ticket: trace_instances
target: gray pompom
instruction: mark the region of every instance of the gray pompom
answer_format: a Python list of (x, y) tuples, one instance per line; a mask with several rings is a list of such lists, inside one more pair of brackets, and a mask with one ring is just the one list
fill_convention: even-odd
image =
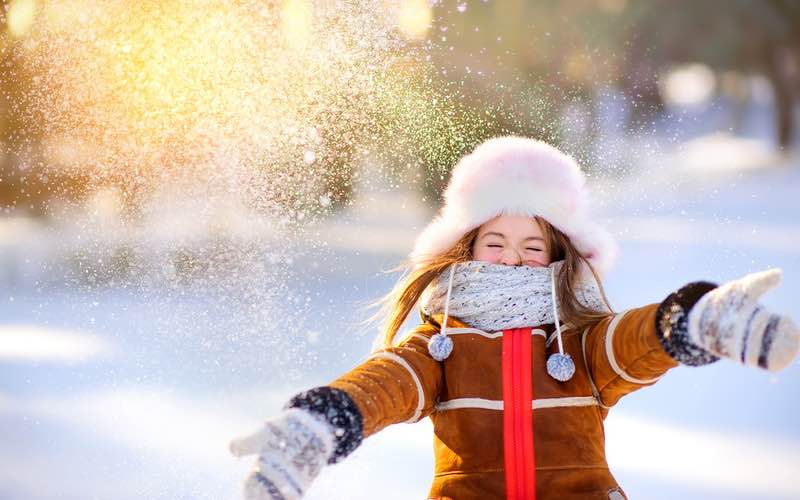
[(428, 345), (429, 352), (434, 359), (438, 361), (442, 361), (448, 357), (452, 351), (453, 347), (453, 341), (446, 335), (439, 333), (430, 338)]
[(547, 359), (547, 370), (549, 375), (555, 379), (563, 382), (571, 379), (575, 372), (575, 366), (569, 354), (554, 353)]

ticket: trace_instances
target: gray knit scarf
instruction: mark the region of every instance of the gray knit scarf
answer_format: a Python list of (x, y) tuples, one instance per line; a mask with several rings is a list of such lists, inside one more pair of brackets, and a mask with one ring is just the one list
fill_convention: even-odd
[[(453, 278), (448, 310), (448, 316), (457, 318), (470, 326), (489, 332), (494, 332), (507, 329), (555, 323), (553, 309), (555, 289), (552, 285), (552, 274), (558, 275), (564, 260), (553, 262), (548, 267), (511, 266), (472, 260), (454, 264)], [(422, 312), (429, 315), (444, 312), (451, 271), (449, 267), (428, 286), (420, 299)], [(584, 272), (575, 287), (576, 297), (580, 303), (595, 311), (609, 312), (602, 298), (597, 284), (590, 272)]]

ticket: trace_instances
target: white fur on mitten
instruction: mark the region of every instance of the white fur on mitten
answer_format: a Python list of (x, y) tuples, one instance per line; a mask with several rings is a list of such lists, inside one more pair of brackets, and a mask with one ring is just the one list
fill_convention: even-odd
[(766, 271), (748, 274), (741, 278), (726, 283), (704, 294), (691, 309), (688, 316), (688, 334), (691, 341), (717, 356), (728, 358), (745, 365), (756, 366), (772, 371), (779, 371), (791, 363), (800, 349), (800, 331), (790, 317), (771, 313), (756, 300), (768, 290), (777, 286), (781, 279), (781, 269), (775, 268)]
[(313, 480), (332, 455), (334, 444), (334, 430), (325, 420), (305, 410), (296, 407), (283, 411), (280, 415), (265, 422), (261, 429), (249, 435), (233, 440), (230, 444), (230, 452), (239, 457), (258, 453), (258, 459), (245, 481), (244, 496), (247, 500), (294, 500), (302, 498)]

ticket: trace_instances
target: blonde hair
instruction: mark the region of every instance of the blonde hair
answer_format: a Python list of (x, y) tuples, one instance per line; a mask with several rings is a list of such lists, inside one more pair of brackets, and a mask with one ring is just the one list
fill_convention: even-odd
[[(601, 281), (594, 268), (588, 260), (580, 254), (566, 235), (541, 217), (534, 216), (542, 230), (550, 261), (564, 260), (556, 287), (557, 298), (561, 315), (564, 321), (579, 329), (614, 314), (605, 294)], [(394, 345), (394, 338), (409, 314), (414, 308), (421, 295), (430, 283), (452, 264), (472, 260), (472, 247), (479, 230), (476, 228), (463, 235), (455, 245), (447, 251), (430, 259), (417, 268), (407, 258), (398, 266), (386, 272), (403, 271), (403, 275), (389, 293), (369, 305), (371, 307), (379, 307), (378, 311), (363, 323), (369, 323), (383, 319), (380, 329), (384, 349)], [(575, 285), (578, 280), (581, 260), (585, 263), (597, 282), (604, 302), (610, 312), (600, 312), (589, 309), (579, 302), (575, 295)]]

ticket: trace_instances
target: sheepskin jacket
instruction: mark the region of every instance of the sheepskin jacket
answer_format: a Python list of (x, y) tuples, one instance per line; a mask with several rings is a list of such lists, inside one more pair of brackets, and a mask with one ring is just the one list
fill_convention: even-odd
[(707, 282), (694, 282), (669, 295), (664, 301), (616, 313), (582, 329), (562, 325), (562, 344), (577, 366), (574, 376), (564, 383), (554, 379), (546, 371), (546, 358), (558, 350), (553, 324), (537, 325), (494, 332), (481, 331), (452, 317), (448, 318), (447, 333), (453, 340), (452, 353), (440, 363), (431, 357), (426, 342), (441, 329), (442, 315), (421, 316), (422, 323), (394, 346), (374, 353), (366, 361), (324, 386), (295, 395), (286, 406), (304, 408), (322, 415), (337, 429), (336, 448), (330, 464), (345, 458), (365, 438), (390, 425), (402, 422), (413, 423), (427, 417), (432, 419), (434, 431), (435, 468), (428, 498), (455, 500), (511, 499), (516, 500), (550, 500), (623, 499), (627, 498), (607, 466), (603, 422), (609, 411), (624, 395), (656, 383), (668, 370), (681, 364), (699, 366), (719, 359), (688, 342), (685, 315), (702, 294), (717, 286)]

